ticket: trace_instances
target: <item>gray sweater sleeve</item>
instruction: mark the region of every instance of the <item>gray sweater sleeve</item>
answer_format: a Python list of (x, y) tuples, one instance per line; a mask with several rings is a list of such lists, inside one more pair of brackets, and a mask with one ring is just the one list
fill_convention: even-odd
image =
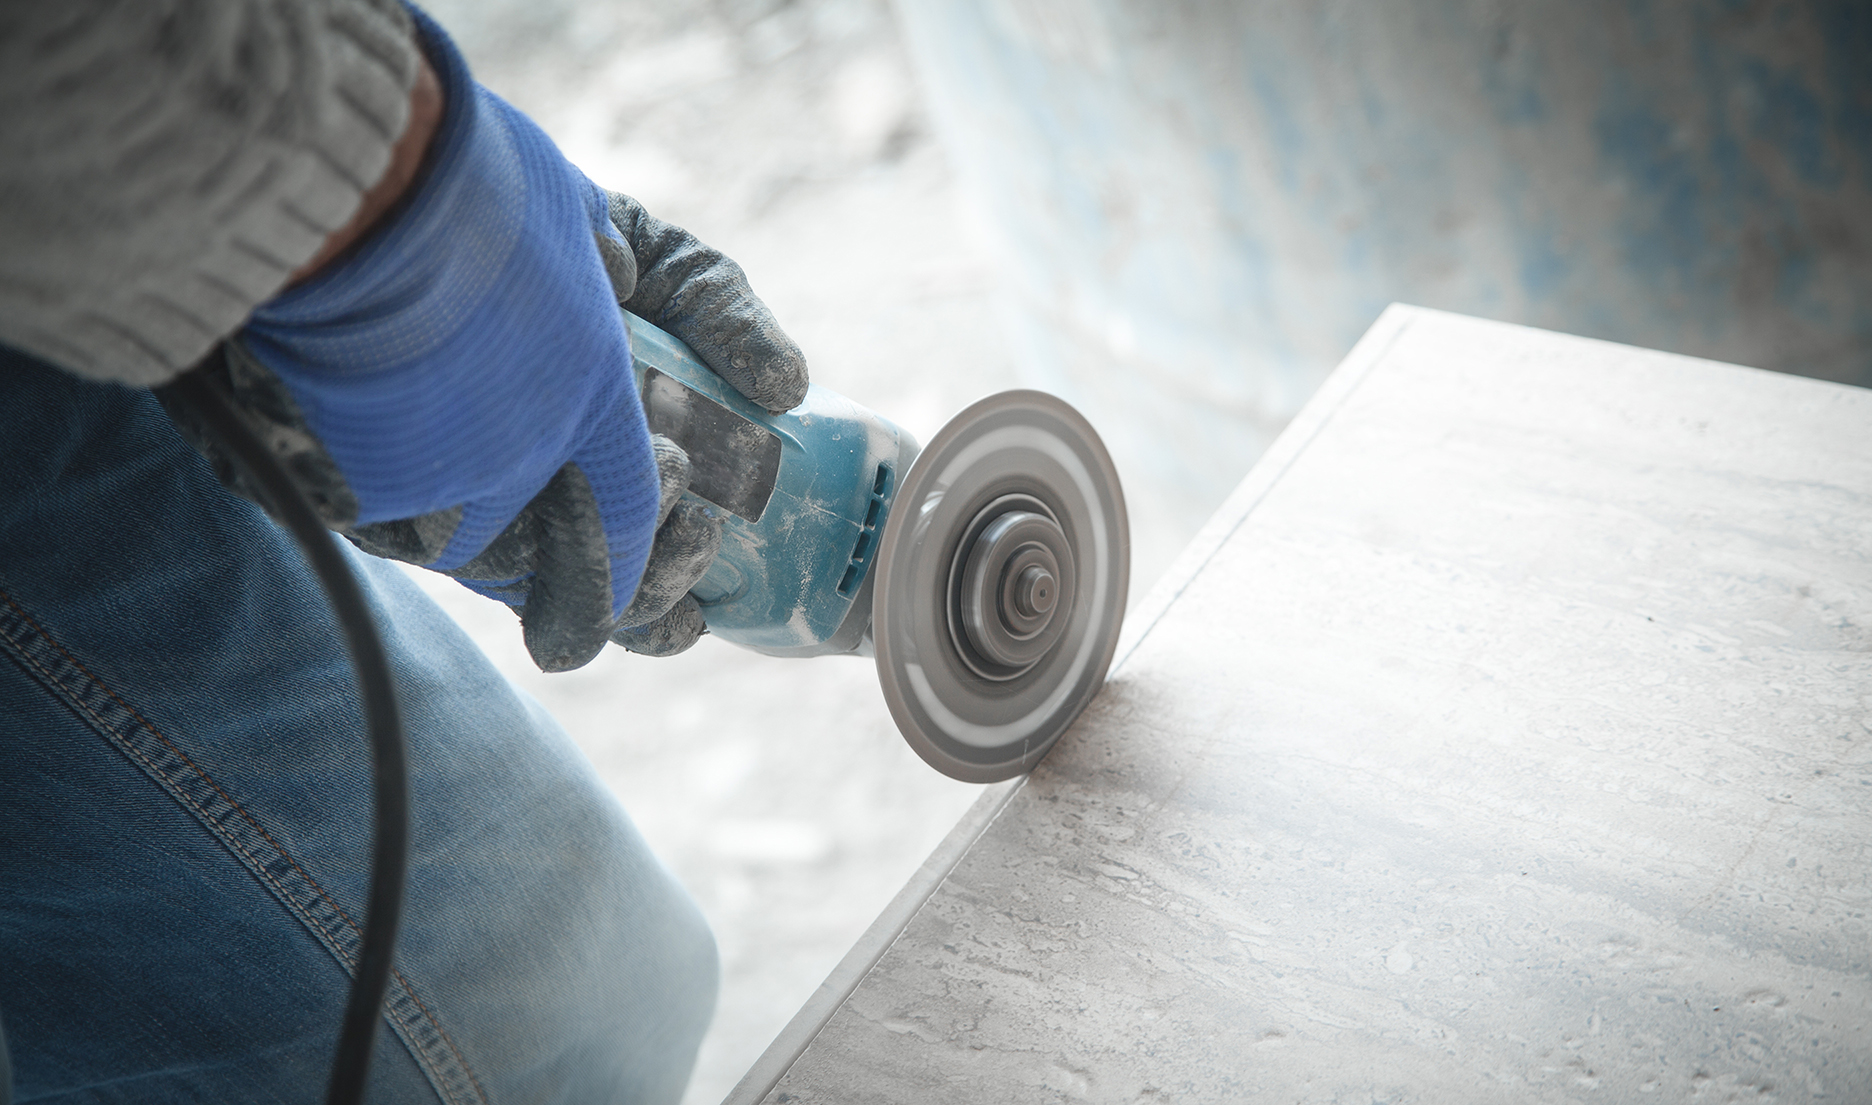
[(418, 55), (408, 14), (396, 0), (7, 0), (0, 4), (0, 341), (87, 377), (139, 385), (157, 385), (190, 366), (276, 292), (357, 209), (363, 193), (382, 176), (406, 122)]

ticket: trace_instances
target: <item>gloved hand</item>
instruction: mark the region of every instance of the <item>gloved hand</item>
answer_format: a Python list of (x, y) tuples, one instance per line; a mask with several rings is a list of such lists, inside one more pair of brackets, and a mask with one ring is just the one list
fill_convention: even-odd
[[(688, 460), (674, 443), (648, 435), (635, 385), (619, 303), (679, 336), (740, 392), (776, 412), (798, 404), (807, 390), (805, 363), (733, 263), (622, 196), (606, 194), (584, 178), (528, 119), (475, 83), (441, 29), (416, 12), (423, 45), (442, 82), (447, 108), (423, 171), (401, 209), (345, 259), (261, 307), (211, 371), (219, 372), (239, 407), (291, 469), (327, 523), (369, 551), (434, 568), (520, 610), (528, 650), (544, 671), (584, 665), (612, 636), (632, 650), (664, 655), (688, 647), (703, 630), (699, 609), (686, 594), (719, 548), (719, 523), (678, 498), (688, 479)], [(239, 491), (239, 474), (217, 463)]]

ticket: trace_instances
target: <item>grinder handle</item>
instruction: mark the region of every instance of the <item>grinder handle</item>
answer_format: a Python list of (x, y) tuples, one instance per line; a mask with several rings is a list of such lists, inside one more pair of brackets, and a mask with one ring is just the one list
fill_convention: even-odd
[(870, 569), (900, 481), (917, 452), (916, 440), (888, 420), (828, 389), (813, 384), (803, 402), (793, 410), (773, 415), (739, 394), (678, 339), (627, 311), (634, 370), (650, 430), (675, 440), (690, 456), (693, 476), (686, 492), (723, 520), (723, 544), (714, 564), (693, 590), (711, 632), (735, 644), (778, 656), (810, 656), (859, 650), (870, 625)]

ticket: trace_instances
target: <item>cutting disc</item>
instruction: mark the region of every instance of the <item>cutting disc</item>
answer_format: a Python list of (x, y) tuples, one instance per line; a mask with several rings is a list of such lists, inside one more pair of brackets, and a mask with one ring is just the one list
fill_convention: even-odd
[(1077, 411), (1055, 396), (1024, 390), (997, 394), (972, 405), (942, 428), (916, 458), (894, 502), (879, 553), (872, 627), (876, 661), (887, 704), (907, 741), (925, 761), (951, 777), (972, 782), (994, 782), (1031, 770), (1101, 687), (1116, 646), (1128, 590), (1129, 532), (1123, 496), (1115, 469), (1097, 433)]

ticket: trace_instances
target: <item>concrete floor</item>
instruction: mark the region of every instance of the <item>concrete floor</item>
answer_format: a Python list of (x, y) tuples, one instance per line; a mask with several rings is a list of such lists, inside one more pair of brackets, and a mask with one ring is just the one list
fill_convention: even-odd
[[(596, 181), (626, 192), (735, 257), (809, 357), (815, 380), (884, 412), (924, 439), (971, 399), (1018, 384), (993, 312), (994, 278), (964, 223), (949, 167), (930, 135), (889, 8), (872, 0), (808, 0), (788, 5), (737, 2), (593, 4), (550, 0), (438, 0), (427, 7), (456, 36), (482, 81), (534, 116)], [(654, 847), (698, 899), (719, 938), (725, 977), (719, 1007), (685, 1105), (711, 1105), (721, 1099), (975, 796), (977, 789), (936, 775), (904, 746), (886, 711), (869, 661), (777, 661), (709, 640), (675, 660), (651, 661), (612, 650), (580, 672), (546, 678), (529, 665), (510, 614), (440, 578), (413, 572), (515, 682), (541, 700), (591, 755)]]

